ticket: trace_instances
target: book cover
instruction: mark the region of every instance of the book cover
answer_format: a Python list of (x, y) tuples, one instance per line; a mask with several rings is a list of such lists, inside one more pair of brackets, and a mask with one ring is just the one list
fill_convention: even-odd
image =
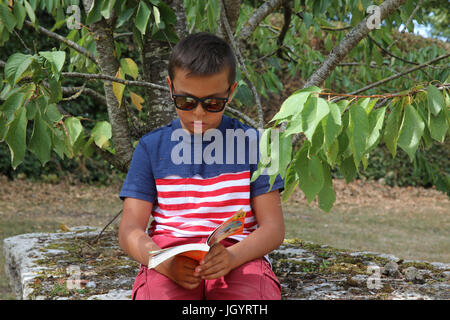
[(202, 260), (212, 246), (217, 243), (230, 236), (243, 233), (246, 213), (241, 209), (216, 228), (208, 237), (206, 243), (197, 243), (181, 245), (177, 246), (149, 252), (150, 254), (148, 268), (154, 268), (164, 261), (176, 255), (180, 254), (195, 260), (200, 261)]

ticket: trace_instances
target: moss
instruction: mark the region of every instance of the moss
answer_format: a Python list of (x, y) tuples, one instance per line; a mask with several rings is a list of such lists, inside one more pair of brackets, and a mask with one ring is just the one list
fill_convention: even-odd
[(402, 264), (401, 265), (401, 269), (403, 270), (409, 267), (414, 267), (417, 269), (424, 269), (432, 271), (434, 273), (439, 273), (440, 271), (438, 270), (429, 263), (425, 262), (407, 262)]
[[(43, 296), (50, 300), (59, 297), (66, 297), (78, 299), (82, 299), (88, 296), (107, 293), (111, 288), (106, 288), (105, 285), (109, 279), (116, 279), (124, 276), (129, 277), (134, 277), (140, 264), (128, 258), (117, 246), (116, 232), (105, 232), (99, 242), (94, 245), (89, 244), (90, 237), (80, 237), (58, 241), (48, 244), (40, 250), (43, 254), (43, 258), (34, 261), (37, 265), (48, 268), (39, 272), (39, 280), (35, 283), (29, 285), (33, 290), (29, 298), (34, 299), (38, 296)], [(67, 267), (70, 265), (76, 265), (80, 266), (81, 272), (81, 280), (93, 281), (98, 285), (94, 288), (68, 289), (66, 285), (66, 280), (70, 277), (67, 273)], [(49, 255), (45, 254), (51, 249), (64, 251), (56, 255)], [(95, 275), (91, 276), (86, 270), (90, 272), (95, 272)]]

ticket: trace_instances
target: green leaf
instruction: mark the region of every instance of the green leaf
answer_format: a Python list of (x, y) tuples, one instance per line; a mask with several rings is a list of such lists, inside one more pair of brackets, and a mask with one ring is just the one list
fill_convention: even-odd
[(22, 29), (23, 25), (26, 15), (26, 11), (24, 6), (19, 1), (15, 1), (14, 4), (13, 12), (17, 22), (16, 28), (20, 30)]
[(52, 143), (53, 147), (53, 151), (62, 159), (64, 159), (64, 154), (70, 152), (66, 152), (67, 149), (64, 141), (65, 141), (64, 133), (60, 130), (52, 130), (51, 133)]
[(303, 109), (305, 103), (309, 96), (310, 96), (311, 92), (298, 92), (300, 93), (295, 93), (287, 98), (282, 104), (279, 111), (270, 121), (270, 122), (278, 120), (286, 119), (294, 115), (300, 114)]
[(313, 17), (310, 13), (306, 12), (303, 12), (303, 22), (305, 25), (306, 29), (310, 29), (309, 28), (313, 23)]
[(377, 64), (377, 65), (381, 67), (383, 64), (383, 58), (381, 54), (379, 49), (378, 48), (374, 48), (372, 51), (372, 53), (374, 60)]
[(42, 119), (40, 111), (37, 112), (34, 118), (34, 124), (32, 136), (28, 147), (38, 158), (43, 166), (50, 160), (51, 148), (51, 138), (48, 131), (49, 131), (48, 127), (44, 120)]
[(327, 158), (327, 162), (331, 165), (329, 166), (334, 166), (335, 163), (339, 152), (339, 140), (335, 140), (326, 150), (325, 153)]
[(369, 121), (364, 107), (359, 104), (354, 104), (350, 109), (350, 120), (349, 127), (350, 139), (350, 143), (354, 157), (355, 163), (355, 167), (357, 168), (366, 150), (367, 145), (367, 141), (369, 134)]
[(340, 171), (344, 177), (347, 183), (351, 182), (356, 176), (357, 170), (353, 156), (350, 156), (342, 161), (341, 165), (339, 167)]
[(151, 12), (147, 5), (146, 5), (144, 1), (140, 1), (136, 16), (136, 18), (135, 22), (136, 26), (143, 36), (146, 33), (147, 25)]
[(253, 182), (261, 175), (265, 168), (265, 165), (260, 161), (258, 161), (257, 168), (258, 169), (254, 171), (251, 177), (250, 182)]
[(271, 128), (269, 128), (265, 130), (261, 136), (259, 144), (259, 150), (260, 156), (259, 161), (265, 166), (269, 164), (270, 162), (270, 153), (269, 142), (271, 130)]
[(37, 103), (36, 100), (36, 99), (30, 101), (29, 102), (26, 107), (27, 113), (27, 118), (28, 120), (32, 120), (34, 119), (37, 112), (39, 108)]
[(434, 116), (437, 116), (438, 114), (444, 106), (444, 100), (442, 95), (436, 87), (432, 85), (428, 85), (427, 91), (428, 105), (429, 109)]
[(8, 133), (6, 134), (5, 141), (8, 145), (11, 155), (11, 164), (14, 171), (23, 160), (25, 155), (26, 145), (26, 129), (28, 121), (26, 115), (26, 109), (22, 107), (18, 109), (15, 119), (12, 122), (9, 127)]
[(1, 21), (8, 31), (8, 32), (12, 32), (17, 23), (17, 21), (13, 14), (9, 10), (8, 6), (3, 3), (0, 3), (0, 19)]
[(299, 133), (303, 131), (303, 124), (302, 115), (301, 113), (297, 113), (290, 121), (288, 121), (284, 135), (288, 136)]
[(48, 89), (49, 95), (49, 103), (55, 103), (59, 102), (62, 98), (62, 90), (60, 82), (56, 80), (54, 76), (52, 76), (48, 81), (50, 88)]
[(112, 11), (113, 11), (116, 0), (110, 0), (108, 1), (104, 1), (102, 5), (101, 11), (101, 15), (106, 19), (109, 19), (111, 16)]
[(317, 127), (312, 137), (311, 143), (310, 154), (316, 154), (322, 149), (325, 139), (324, 140), (324, 135), (323, 122), (322, 121)]
[(279, 139), (279, 152), (280, 156), (278, 162), (279, 160), (279, 173), (282, 178), (284, 178), (286, 173), (287, 167), (289, 164), (291, 160), (292, 154), (292, 144), (291, 137), (287, 137), (282, 134), (278, 133), (276, 134), (280, 134)]
[(307, 137), (310, 142), (317, 126), (321, 121), (330, 111), (327, 101), (321, 98), (318, 98), (314, 96), (310, 96), (306, 102), (304, 107), (302, 111), (303, 130), (306, 137)]
[(208, 25), (210, 31), (213, 32), (216, 30), (217, 26), (218, 14), (220, 11), (218, 3), (218, 0), (209, 0), (207, 4), (206, 12)]
[(157, 6), (153, 6), (153, 10), (155, 22), (159, 29), (160, 27), (161, 29), (160, 23), (161, 25), (161, 21), (160, 12)]
[(5, 68), (5, 75), (8, 82), (13, 86), (27, 75), (31, 75), (27, 71), (33, 60), (33, 56), (20, 53), (15, 53), (8, 58)]
[(33, 25), (36, 21), (35, 10), (29, 3), (27, 0), (23, 0), (24, 5), (28, 16)]
[(325, 212), (329, 212), (333, 206), (333, 205), (336, 200), (336, 196), (332, 183), (332, 179), (329, 166), (325, 163), (322, 163), (324, 182), (323, 187), (321, 190), (318, 194), (318, 202), (319, 208), (325, 211)]
[(63, 116), (59, 111), (55, 104), (49, 104), (45, 111), (45, 114), (49, 121), (54, 122), (59, 122), (61, 119), (62, 121)]
[(81, 123), (79, 119), (75, 117), (68, 117), (64, 122), (70, 139), (70, 143), (72, 147), (73, 146), (81, 133), (83, 129)]
[(102, 10), (103, 0), (94, 0), (94, 4), (93, 5), (88, 13), (86, 20), (86, 24), (88, 25), (99, 21), (102, 19), (102, 15), (101, 10)]
[(122, 25), (129, 21), (129, 20), (132, 16), (134, 12), (134, 8), (128, 8), (128, 9), (121, 13), (117, 20), (116, 25), (116, 29), (120, 28)]
[(45, 58), (47, 60), (55, 67), (55, 71), (60, 72), (61, 72), (62, 69), (64, 65), (66, 53), (63, 51), (40, 51), (39, 54)]
[(443, 143), (448, 131), (449, 126), (447, 120), (446, 114), (445, 113), (445, 109), (442, 109), (438, 114), (437, 116), (436, 116), (432, 114), (429, 116), (430, 124), (429, 122), (429, 127), (430, 133), (432, 138), (442, 143)]
[(282, 194), (282, 201), (285, 202), (288, 200), (291, 195), (295, 190), (299, 183), (299, 178), (297, 173), (295, 169), (295, 159), (294, 159), (289, 166), (286, 173), (285, 182), (285, 188)]
[(394, 158), (396, 157), (397, 143), (402, 123), (403, 112), (403, 108), (400, 102), (396, 102), (391, 107), (391, 111), (389, 115), (386, 123), (385, 130), (383, 137), (383, 141), (388, 149), (391, 153)]
[(367, 152), (368, 152), (374, 148), (378, 143), (380, 139), (381, 135), (381, 131), (384, 121), (386, 107), (382, 107), (384, 108), (380, 108), (373, 111), (369, 114), (369, 136), (367, 140)]
[(425, 125), (420, 116), (412, 105), (405, 106), (405, 116), (404, 120), (398, 140), (398, 144), (409, 156), (412, 162), (414, 160), (414, 156), (419, 144), (420, 140), (422, 136)]
[(6, 125), (8, 125), (15, 119), (17, 110), (23, 105), (25, 94), (17, 91), (8, 96), (8, 97), (4, 103), (0, 106), (0, 111), (2, 111), (3, 112), (6, 119)]
[(3, 142), (5, 137), (7, 133), (9, 128), (6, 125), (6, 118), (1, 112), (0, 115), (0, 142)]
[(322, 165), (320, 159), (313, 154), (309, 160), (308, 156), (309, 144), (305, 143), (301, 150), (299, 152), (298, 160), (296, 163), (296, 171), (300, 179), (299, 184), (300, 189), (303, 191), (309, 203), (313, 200), (315, 196), (319, 193), (323, 186), (324, 181)]
[(108, 141), (111, 139), (112, 135), (112, 131), (110, 123), (106, 121), (99, 121), (94, 127), (91, 132), (91, 136), (93, 137), (95, 143), (99, 148), (103, 148), (108, 145)]
[(128, 75), (132, 77), (133, 77), (134, 80), (136, 80), (138, 75), (138, 67), (137, 65), (132, 59), (128, 58), (123, 58), (125, 59), (120, 59), (120, 65), (123, 72)]
[(342, 125), (341, 116), (340, 110), (337, 104), (333, 103), (328, 103), (330, 112), (324, 120), (327, 119), (324, 123), (325, 141), (325, 146), (328, 147), (332, 144), (339, 134), (342, 129)]

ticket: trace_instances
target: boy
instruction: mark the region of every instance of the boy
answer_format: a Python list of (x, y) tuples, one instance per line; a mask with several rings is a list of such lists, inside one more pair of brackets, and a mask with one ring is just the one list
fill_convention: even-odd
[[(267, 254), (278, 247), (284, 239), (284, 226), (279, 193), (284, 188), (284, 181), (278, 175), (270, 191), (269, 176), (263, 175), (250, 184), (250, 177), (257, 168), (257, 162), (250, 163), (251, 152), (257, 152), (258, 141), (248, 136), (250, 147), (235, 143), (235, 137), (229, 133), (256, 133), (255, 129), (224, 115), (224, 108), (237, 87), (235, 80), (236, 64), (232, 50), (224, 40), (207, 33), (197, 33), (180, 40), (174, 48), (169, 63), (169, 75), (167, 79), (178, 117), (169, 124), (152, 131), (141, 138), (135, 150), (130, 168), (119, 197), (125, 201), (119, 229), (119, 241), (121, 248), (142, 265), (132, 289), (132, 299), (281, 299), (280, 285), (267, 260)], [(241, 208), (246, 212), (244, 234), (231, 237), (213, 246), (203, 260), (199, 263), (186, 257), (176, 256), (163, 262), (154, 269), (148, 269), (149, 251), (189, 243), (205, 242), (208, 235), (221, 223)], [(150, 215), (154, 218), (146, 233)], [(216, 133), (212, 140), (211, 132)]]

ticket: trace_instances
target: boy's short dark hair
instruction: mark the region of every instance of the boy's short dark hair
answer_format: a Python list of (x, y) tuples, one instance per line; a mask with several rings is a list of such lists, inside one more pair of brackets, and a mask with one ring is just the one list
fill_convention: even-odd
[(189, 35), (179, 41), (175, 46), (170, 57), (168, 68), (169, 77), (173, 80), (175, 75), (175, 68), (179, 68), (189, 70), (188, 76), (207, 75), (215, 74), (221, 72), (224, 68), (228, 68), (229, 72), (228, 79), (230, 85), (235, 82), (236, 72), (236, 63), (234, 54), (232, 49), (228, 43), (222, 39), (212, 34), (205, 32), (201, 32)]

